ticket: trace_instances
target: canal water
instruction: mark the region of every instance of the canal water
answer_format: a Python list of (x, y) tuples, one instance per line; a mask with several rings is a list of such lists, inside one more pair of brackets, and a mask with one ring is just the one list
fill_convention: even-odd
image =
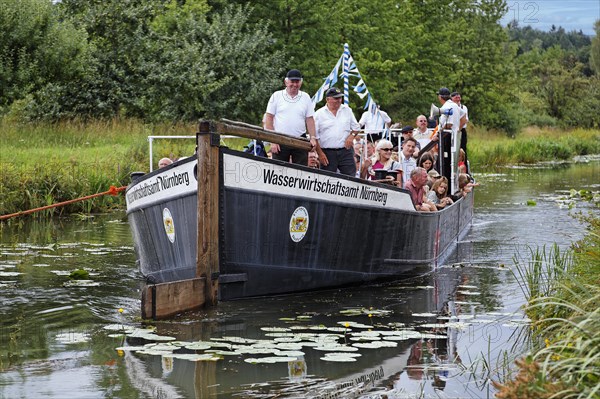
[[(447, 263), (424, 275), (396, 282), (303, 294), (220, 303), (217, 307), (179, 316), (165, 322), (143, 323), (140, 319), (140, 281), (128, 224), (123, 213), (87, 217), (83, 215), (45, 221), (22, 219), (0, 225), (0, 398), (434, 398), (493, 398), (495, 391), (490, 382), (504, 379), (516, 358), (527, 350), (527, 321), (521, 309), (524, 299), (515, 271), (515, 260), (526, 265), (531, 251), (556, 244), (564, 250), (585, 234), (585, 224), (575, 215), (600, 209), (580, 198), (579, 190), (600, 191), (600, 163), (596, 161), (499, 170), (477, 174), (476, 205), (472, 228)], [(90, 273), (85, 281), (69, 280), (69, 274), (80, 268)]]

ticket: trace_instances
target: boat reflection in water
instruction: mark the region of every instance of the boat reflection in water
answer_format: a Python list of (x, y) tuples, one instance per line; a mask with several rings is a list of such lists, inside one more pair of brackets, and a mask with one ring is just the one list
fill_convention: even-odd
[[(192, 361), (157, 355), (142, 355), (125, 350), (126, 368), (132, 384), (153, 397), (299, 397), (306, 398), (357, 397), (375, 387), (392, 387), (402, 376), (422, 380), (425, 368), (436, 370), (433, 377), (434, 388), (443, 389), (445, 372), (452, 368), (455, 350), (450, 329), (441, 325), (437, 315), (448, 316), (452, 308), (452, 299), (461, 280), (461, 268), (441, 267), (432, 273), (395, 284), (378, 285), (271, 298), (258, 298), (222, 303), (216, 308), (189, 315), (184, 319), (158, 324), (156, 334), (173, 336), (182, 341), (212, 342), (219, 345), (203, 351), (182, 349), (174, 353), (218, 353), (223, 359), (215, 361)], [(141, 345), (148, 341), (128, 338), (127, 345)], [(260, 363), (265, 357), (278, 359), (273, 363)], [(264, 352), (251, 353), (251, 348), (263, 348)]]

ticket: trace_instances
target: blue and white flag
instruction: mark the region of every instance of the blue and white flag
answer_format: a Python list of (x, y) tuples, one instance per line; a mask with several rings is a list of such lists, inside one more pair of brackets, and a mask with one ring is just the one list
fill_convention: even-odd
[(322, 100), (325, 93), (330, 87), (334, 86), (338, 79), (339, 69), (342, 63), (343, 55), (342, 55), (331, 72), (327, 77), (321, 87), (320, 87), (312, 98), (313, 105), (315, 105)]

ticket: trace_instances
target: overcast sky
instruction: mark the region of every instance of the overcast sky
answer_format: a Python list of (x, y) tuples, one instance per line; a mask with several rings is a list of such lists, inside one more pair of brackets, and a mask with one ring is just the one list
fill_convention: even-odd
[(553, 24), (557, 27), (562, 26), (566, 31), (581, 30), (586, 34), (591, 35), (595, 34), (593, 27), (596, 20), (600, 19), (600, 0), (543, 0), (523, 1), (507, 0), (507, 4), (509, 8), (508, 12), (502, 21), (503, 25), (514, 19), (518, 20), (520, 26), (524, 26), (529, 25), (536, 29), (547, 31), (551, 29)]

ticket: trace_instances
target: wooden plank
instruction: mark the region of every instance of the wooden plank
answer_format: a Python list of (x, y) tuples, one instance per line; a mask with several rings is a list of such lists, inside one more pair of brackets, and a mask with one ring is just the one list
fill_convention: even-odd
[(145, 286), (142, 291), (142, 318), (147, 319), (162, 319), (186, 311), (197, 309), (203, 306), (205, 302), (204, 288), (206, 284), (206, 278), (194, 278), (194, 279), (171, 282)]
[(240, 122), (236, 122), (223, 119), (222, 122), (214, 122), (214, 132), (219, 134), (234, 135), (250, 139), (255, 139), (283, 145), (289, 147), (310, 151), (313, 147), (307, 139), (300, 138), (296, 138), (280, 133), (263, 129), (257, 126), (252, 125)]
[(203, 120), (200, 125), (197, 137), (198, 177), (197, 213), (198, 217), (196, 277), (205, 277), (207, 286), (204, 292), (206, 305), (216, 305), (218, 300), (219, 250), (218, 224), (219, 220), (219, 155), (218, 140), (214, 140), (216, 136), (212, 133), (214, 129), (211, 123)]

